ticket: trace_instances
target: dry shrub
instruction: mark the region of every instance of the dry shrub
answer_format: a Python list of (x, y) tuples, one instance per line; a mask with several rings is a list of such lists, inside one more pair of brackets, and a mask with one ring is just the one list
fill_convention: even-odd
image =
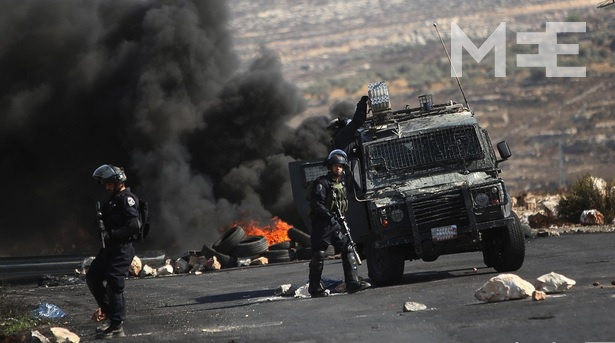
[(615, 193), (613, 181), (607, 183), (605, 188), (599, 187), (596, 183), (595, 178), (588, 174), (578, 177), (576, 182), (563, 192), (559, 204), (559, 210), (561, 218), (573, 223), (579, 223), (581, 213), (585, 210), (595, 209), (604, 214), (606, 222), (611, 222), (615, 216)]

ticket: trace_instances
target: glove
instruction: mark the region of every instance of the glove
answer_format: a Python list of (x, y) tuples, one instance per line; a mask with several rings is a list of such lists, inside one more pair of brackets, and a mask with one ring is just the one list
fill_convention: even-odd
[(365, 112), (367, 111), (367, 106), (368, 96), (362, 96), (360, 100), (357, 104), (357, 109), (362, 111)]

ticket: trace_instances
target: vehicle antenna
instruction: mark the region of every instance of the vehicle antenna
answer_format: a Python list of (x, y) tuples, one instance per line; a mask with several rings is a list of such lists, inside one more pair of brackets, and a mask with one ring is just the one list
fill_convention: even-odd
[(433, 25), (435, 28), (441, 43), (443, 47), (448, 59), (455, 76), (457, 83), (465, 102), (466, 106), (470, 111), (471, 112), (473, 116), (474, 115), (473, 111), (472, 111), (463, 89), (456, 71), (452, 62), (449, 54), (441, 36), (436, 23), (434, 21)]

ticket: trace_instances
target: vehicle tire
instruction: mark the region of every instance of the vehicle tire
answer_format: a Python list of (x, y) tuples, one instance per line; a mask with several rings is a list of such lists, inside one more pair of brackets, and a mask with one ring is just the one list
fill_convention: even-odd
[(243, 228), (239, 226), (236, 226), (224, 232), (221, 236), (211, 247), (219, 253), (228, 254), (247, 236)]
[(290, 228), (287, 233), (289, 238), (294, 241), (298, 243), (303, 247), (309, 247), (311, 246), (311, 242), (310, 235), (298, 229), (294, 228)]
[(270, 250), (263, 253), (262, 256), (266, 257), (270, 263), (288, 262), (291, 261), (291, 251), (287, 249), (288, 250)]
[(403, 275), (405, 260), (403, 252), (399, 247), (377, 248), (370, 246), (367, 252), (367, 259), (368, 275), (371, 281), (371, 283), (377, 286), (385, 286), (399, 283)]
[(231, 256), (240, 257), (250, 258), (257, 257), (261, 254), (267, 251), (268, 246), (268, 242), (265, 236), (249, 236), (244, 239), (232, 250), (230, 254)]
[(283, 241), (285, 242), (281, 242), (274, 244), (270, 245), (268, 249), (270, 250), (268, 251), (277, 250), (287, 250), (291, 248), (291, 242), (289, 241)]
[(237, 267), (237, 259), (234, 257), (219, 252), (214, 249), (207, 244), (204, 244), (200, 254), (208, 258), (215, 256), (216, 258), (223, 268)]
[(521, 224), (518, 217), (514, 216), (514, 220), (509, 226), (495, 230), (487, 236), (487, 245), (483, 251), (483, 258), (485, 263), (488, 267), (492, 267), (499, 272), (509, 272), (518, 270), (523, 265), (525, 254), (525, 238), (521, 228)]

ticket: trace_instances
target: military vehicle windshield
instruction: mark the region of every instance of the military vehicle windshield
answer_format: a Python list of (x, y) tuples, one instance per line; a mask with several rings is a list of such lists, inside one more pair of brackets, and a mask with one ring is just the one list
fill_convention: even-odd
[(470, 162), (484, 158), (484, 153), (474, 127), (468, 124), (468, 126), (450, 127), (421, 132), (418, 134), (391, 140), (385, 140), (365, 145), (367, 161), (367, 172), (371, 180), (395, 175), (428, 171), (434, 168), (458, 168), (465, 169)]

